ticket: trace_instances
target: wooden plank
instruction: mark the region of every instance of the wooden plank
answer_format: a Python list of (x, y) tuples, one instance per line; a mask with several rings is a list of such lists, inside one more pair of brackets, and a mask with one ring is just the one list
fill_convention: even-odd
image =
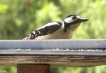
[(73, 67), (74, 66), (79, 67), (94, 66), (101, 65), (105, 65), (106, 63), (106, 56), (44, 56), (38, 55), (40, 56), (36, 55), (38, 56), (0, 56), (0, 65), (10, 65), (25, 64), (48, 64), (52, 66), (64, 66), (69, 67), (67, 66)]
[(17, 67), (17, 73), (50, 73), (50, 65), (42, 64), (18, 64)]
[(106, 63), (106, 39), (98, 39), (78, 40), (65, 40), (61, 39), (63, 40), (41, 40), (33, 41), (27, 40), (29, 41), (17, 40), (0, 40), (0, 65), (9, 65), (26, 64), (48, 64), (52, 66), (88, 66), (105, 65)]

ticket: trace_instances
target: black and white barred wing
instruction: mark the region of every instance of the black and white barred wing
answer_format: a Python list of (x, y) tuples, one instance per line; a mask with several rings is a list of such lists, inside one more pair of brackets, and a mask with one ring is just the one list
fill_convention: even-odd
[(25, 38), (23, 39), (25, 40), (36, 39), (36, 37), (47, 35), (51, 33), (53, 33), (59, 29), (61, 28), (62, 24), (61, 22), (53, 22), (49, 23), (41, 27), (34, 31)]

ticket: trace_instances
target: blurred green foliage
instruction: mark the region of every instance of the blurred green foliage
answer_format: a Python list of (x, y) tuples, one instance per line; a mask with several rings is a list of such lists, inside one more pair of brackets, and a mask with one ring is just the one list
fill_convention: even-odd
[[(106, 1), (104, 0), (0, 0), (0, 38), (1, 40), (6, 39), (22, 39), (26, 36), (31, 32), (37, 28), (49, 22), (54, 21), (60, 21), (64, 19), (68, 14), (77, 14), (81, 16), (81, 17), (85, 17), (89, 18), (89, 21), (85, 23), (84, 23), (75, 31), (72, 39), (105, 39), (106, 37), (106, 17), (105, 12), (106, 14)], [(54, 67), (51, 69), (51, 73), (106, 73), (106, 69), (105, 71), (106, 66), (98, 66), (96, 67), (89, 67), (91, 68), (83, 67), (84, 68), (76, 67), (67, 68), (65, 67)], [(2, 66), (4, 67), (0, 67), (0, 73), (15, 73), (16, 70), (12, 67), (11, 68)]]

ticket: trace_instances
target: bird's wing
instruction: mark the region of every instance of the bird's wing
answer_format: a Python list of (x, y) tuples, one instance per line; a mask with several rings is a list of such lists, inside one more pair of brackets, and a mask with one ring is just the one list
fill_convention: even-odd
[(35, 39), (36, 37), (46, 35), (54, 32), (60, 28), (61, 28), (62, 24), (61, 22), (53, 22), (49, 23), (41, 27), (34, 31), (25, 38), (24, 37), (25, 40), (30, 39)]

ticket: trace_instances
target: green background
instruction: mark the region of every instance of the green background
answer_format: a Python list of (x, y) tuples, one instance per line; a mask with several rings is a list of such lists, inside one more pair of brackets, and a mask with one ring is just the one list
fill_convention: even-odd
[[(106, 37), (106, 0), (0, 0), (0, 40), (13, 40), (22, 39), (26, 36), (31, 32), (37, 28), (49, 22), (54, 21), (62, 21), (67, 15), (72, 14), (76, 14), (82, 17), (90, 18), (89, 19), (89, 21), (84, 23), (75, 31), (72, 39), (105, 39)], [(98, 66), (94, 67), (52, 67), (51, 69), (51, 73), (106, 73), (106, 66)], [(0, 73), (16, 73), (16, 68), (14, 67), (4, 66), (0, 66)]]

